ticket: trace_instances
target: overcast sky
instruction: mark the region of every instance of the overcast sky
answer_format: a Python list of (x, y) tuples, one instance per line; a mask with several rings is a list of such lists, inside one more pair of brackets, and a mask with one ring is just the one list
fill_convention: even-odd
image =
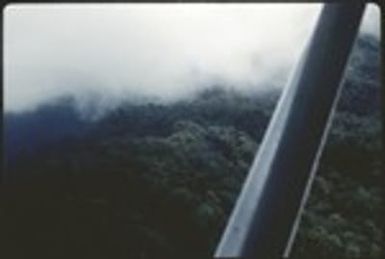
[[(82, 100), (88, 96), (101, 96), (106, 102), (139, 95), (154, 96), (167, 99), (186, 96), (199, 89), (215, 82), (233, 87), (258, 89), (271, 84), (283, 85), (287, 77), (288, 69), (296, 63), (303, 47), (311, 33), (321, 9), (322, 4), (138, 4), (50, 4), (21, 5), (21, 4), (8, 5), (4, 10), (4, 111), (23, 111), (56, 97), (68, 94), (73, 95)], [(380, 13), (375, 4), (366, 9), (362, 30), (379, 36)]]

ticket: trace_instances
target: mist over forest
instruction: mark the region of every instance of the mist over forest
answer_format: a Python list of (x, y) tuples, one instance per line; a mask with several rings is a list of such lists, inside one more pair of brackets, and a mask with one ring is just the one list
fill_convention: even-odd
[[(22, 112), (34, 109), (38, 106), (64, 96), (73, 96), (80, 111), (91, 107), (97, 113), (113, 108), (126, 100), (141, 99), (162, 102), (169, 102), (189, 97), (213, 85), (251, 92), (273, 87), (284, 88), (292, 69), (297, 63), (316, 23), (322, 4), (270, 4), (199, 4), (99, 5), (95, 4), (81, 5), (8, 5), (4, 12), (4, 112)], [(360, 31), (379, 37), (380, 10), (375, 4), (369, 4)]]
[[(293, 8), (294, 14), (285, 16), (302, 36), (284, 36), (288, 23), (279, 31), (282, 46), (269, 39), (261, 50), (261, 56), (238, 52), (237, 44), (251, 46), (258, 43), (246, 36), (255, 26), (236, 33), (233, 40), (229, 35), (254, 16), (241, 8), (232, 10), (244, 18), (228, 19), (219, 11), (211, 28), (203, 30), (207, 32), (226, 26), (219, 34), (224, 46), (219, 46), (216, 54), (217, 41), (200, 42), (196, 32), (191, 38), (171, 31), (183, 27), (198, 30), (196, 17), (179, 10), (178, 14), (190, 22), (176, 26), (169, 17), (164, 25), (156, 27), (161, 15), (146, 25), (149, 32), (162, 34), (166, 28), (171, 30), (166, 34), (179, 44), (175, 50), (164, 40), (134, 42), (132, 48), (147, 44), (148, 55), (129, 62), (122, 62), (131, 57), (126, 53), (94, 53), (110, 41), (105, 33), (100, 38), (93, 17), (108, 22), (111, 16), (94, 7), (89, 9), (90, 20), (77, 36), (90, 39), (84, 42), (69, 40), (71, 23), (58, 23), (59, 33), (54, 37), (32, 39), (25, 29), (41, 26), (51, 33), (46, 13), (36, 20), (22, 19), (21, 10), (9, 9), (9, 25), (5, 34), (10, 40), (6, 46), (5, 79), (4, 148), (4, 180), (0, 189), (0, 254), (8, 259), (18, 258), (141, 258), (146, 259), (211, 258), (240, 190), (292, 67), (297, 61), (319, 6), (315, 5), (309, 9)], [(385, 255), (384, 222), (381, 216), (384, 208), (383, 163), (379, 39), (367, 19), (356, 42), (346, 71), (343, 88), (309, 201), (305, 210), (291, 259), (378, 259)], [(179, 55), (169, 56), (173, 51), (186, 54), (202, 43), (213, 44), (198, 59), (202, 70), (186, 69)], [(143, 36), (137, 26), (150, 17), (133, 14), (128, 30)], [(120, 37), (120, 30), (111, 30), (111, 38), (123, 39), (113, 47), (129, 44), (129, 38)], [(158, 54), (157, 64), (152, 58), (155, 52), (149, 49), (160, 43), (168, 52)], [(81, 11), (69, 8), (75, 24), (80, 24)], [(68, 44), (68, 51), (55, 56), (59, 44)], [(203, 13), (201, 25), (213, 20), (206, 9)], [(236, 53), (217, 60), (230, 46)], [(92, 49), (76, 57), (83, 47), (76, 48), (78, 43)], [(123, 81), (139, 83), (128, 87), (121, 85)], [(185, 52), (178, 46), (185, 44), (191, 49)], [(122, 23), (127, 22), (122, 13), (117, 19)], [(132, 78), (127, 71), (141, 71)], [(24, 15), (33, 15), (32, 11), (26, 7)], [(156, 73), (144, 68), (151, 64)], [(126, 14), (129, 9), (115, 9)], [(121, 70), (116, 70), (116, 64), (122, 64)], [(301, 10), (313, 11), (312, 16)], [(274, 14), (286, 14), (282, 9)], [(269, 51), (269, 43), (276, 52)], [(76, 66), (63, 66), (78, 62)]]

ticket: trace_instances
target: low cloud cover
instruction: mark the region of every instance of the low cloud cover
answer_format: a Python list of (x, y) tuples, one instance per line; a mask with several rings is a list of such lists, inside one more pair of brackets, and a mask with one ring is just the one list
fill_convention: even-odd
[[(287, 78), (289, 70), (296, 63), (301, 51), (312, 31), (321, 9), (322, 4), (125, 4), (67, 4), (47, 5), (43, 4), (29, 5), (13, 4), (4, 9), (4, 111), (21, 111), (31, 109), (42, 103), (64, 95), (71, 95), (81, 102), (96, 96), (103, 102), (110, 103), (134, 97), (154, 97), (164, 101), (185, 97), (204, 87), (216, 84), (244, 89), (259, 89), (267, 86), (282, 86)], [(374, 4), (367, 9), (361, 30), (379, 36), (379, 10)]]

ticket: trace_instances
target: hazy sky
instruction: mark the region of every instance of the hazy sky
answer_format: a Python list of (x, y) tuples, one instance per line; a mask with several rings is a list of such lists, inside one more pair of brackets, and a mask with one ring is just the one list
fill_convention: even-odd
[[(315, 24), (321, 9), (322, 4), (125, 4), (47, 4), (25, 5), (13, 4), (4, 9), (4, 111), (20, 111), (33, 108), (37, 105), (53, 98), (67, 94), (74, 95), (80, 100), (86, 100), (88, 96), (99, 96), (101, 101), (108, 102), (138, 95), (153, 96), (166, 99), (183, 96), (187, 96), (198, 89), (216, 82), (233, 87), (258, 89), (269, 84), (283, 85), (289, 68), (294, 65)], [(366, 11), (362, 30), (379, 36), (379, 9), (372, 4)]]

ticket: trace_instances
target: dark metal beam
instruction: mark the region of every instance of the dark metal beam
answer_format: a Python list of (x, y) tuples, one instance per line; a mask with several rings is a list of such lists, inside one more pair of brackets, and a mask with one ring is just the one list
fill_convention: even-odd
[(298, 221), (293, 230), (293, 224), (309, 190), (312, 181), (314, 177), (315, 165), (321, 153), (323, 144), (325, 140), (330, 116), (337, 99), (344, 70), (356, 36), (364, 9), (364, 3), (357, 1), (341, 1), (341, 3), (329, 3), (324, 6), (313, 34), (300, 62), (287, 86), (284, 90), (257, 155), (250, 170), (229, 221), (215, 253), (215, 258), (242, 258), (273, 259), (282, 258), (290, 236), (289, 248), (291, 245)]

